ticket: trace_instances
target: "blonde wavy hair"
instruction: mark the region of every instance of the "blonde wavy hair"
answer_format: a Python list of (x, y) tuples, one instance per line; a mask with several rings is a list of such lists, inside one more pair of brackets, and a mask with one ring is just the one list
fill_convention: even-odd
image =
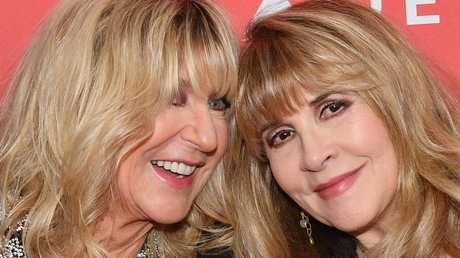
[[(195, 90), (205, 84), (214, 86), (217, 94), (232, 99), (235, 94), (237, 82), (237, 44), (230, 25), (224, 15), (210, 0), (68, 0), (60, 4), (43, 25), (21, 62), (1, 107), (0, 124), (0, 176), (1, 218), (0, 233), (4, 241), (10, 237), (10, 231), (24, 216), (28, 216), (27, 231), (22, 235), (27, 257), (105, 257), (104, 249), (93, 238), (94, 226), (107, 210), (107, 202), (114, 193), (113, 176), (123, 158), (128, 152), (152, 135), (152, 122), (160, 108), (169, 104), (179, 89), (181, 71), (186, 73)], [(211, 217), (219, 217), (220, 212), (214, 192), (219, 190), (220, 176), (216, 173), (184, 222), (170, 227), (164, 226), (159, 234), (166, 257), (189, 257), (195, 254), (193, 248), (199, 237), (199, 230), (212, 222)]]
[[(304, 102), (304, 89), (322, 92), (353, 91), (362, 96), (386, 125), (399, 160), (399, 175), (395, 203), (400, 215), (382, 241), (363, 254), (367, 257), (410, 257), (425, 258), (450, 256), (455, 258), (460, 252), (460, 116), (456, 102), (434, 78), (419, 56), (396, 30), (376, 12), (346, 0), (311, 0), (266, 17), (259, 18), (250, 26), (247, 36), (248, 41), (240, 59), (239, 74), (240, 89), (236, 101), (236, 125), (232, 133), (231, 150), (226, 159), (226, 169), (233, 174), (228, 179), (228, 199), (233, 211), (228, 211), (235, 229), (233, 246), (237, 257), (307, 257), (307, 252), (314, 253), (312, 249), (297, 250), (299, 245), (306, 246), (305, 235), (301, 234), (292, 220), (298, 219), (299, 208), (281, 192), (270, 172), (269, 163), (264, 153), (260, 131), (265, 125), (297, 111)], [(320, 250), (333, 249), (332, 253), (342, 252), (341, 248), (356, 249), (356, 245), (341, 246), (338, 242), (325, 238), (315, 242), (320, 254), (325, 254)]]

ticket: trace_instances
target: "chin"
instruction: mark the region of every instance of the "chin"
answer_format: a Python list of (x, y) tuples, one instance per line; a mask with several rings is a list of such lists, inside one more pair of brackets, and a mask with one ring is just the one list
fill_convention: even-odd
[(331, 221), (333, 223), (328, 223), (329, 225), (338, 229), (344, 232), (346, 232), (354, 235), (361, 232), (366, 231), (370, 228), (371, 228), (373, 224), (372, 221), (372, 216), (355, 216), (351, 215), (349, 216), (338, 218), (336, 218)]
[(156, 219), (155, 222), (161, 224), (175, 224), (180, 222), (184, 219), (185, 219), (188, 214), (186, 214), (182, 216), (177, 216), (163, 217)]
[(174, 224), (179, 222), (185, 219), (188, 215), (190, 211), (191, 207), (186, 207), (188, 208), (168, 209), (163, 209), (159, 215), (158, 210), (153, 213), (150, 217), (152, 221), (156, 223), (163, 224)]

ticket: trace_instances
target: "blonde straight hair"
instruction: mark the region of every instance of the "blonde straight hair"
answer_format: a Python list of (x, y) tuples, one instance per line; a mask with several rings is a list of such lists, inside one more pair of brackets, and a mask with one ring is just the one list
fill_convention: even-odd
[[(1, 108), (0, 123), (0, 192), (1, 202), (0, 233), (4, 242), (9, 238), (17, 222), (28, 215), (27, 231), (22, 235), (27, 257), (105, 257), (105, 252), (93, 238), (94, 226), (107, 210), (107, 201), (116, 194), (113, 185), (113, 176), (123, 158), (128, 152), (151, 136), (152, 124), (158, 111), (172, 100), (179, 90), (181, 72), (186, 72), (191, 86), (197, 89), (203, 85), (212, 85), (217, 95), (231, 98), (235, 96), (238, 48), (231, 28), (223, 13), (209, 0), (67, 0), (60, 4), (41, 28), (18, 68)], [(218, 216), (219, 212), (213, 189), (219, 189), (219, 175), (215, 175), (209, 187), (199, 199), (184, 223), (165, 228), (160, 239), (167, 257), (185, 257), (194, 255), (193, 248), (199, 237), (199, 231), (212, 221), (209, 216)]]
[[(285, 116), (296, 112), (304, 103), (304, 90), (327, 92), (353, 91), (361, 95), (386, 124), (399, 160), (399, 176), (395, 204), (401, 214), (383, 240), (364, 254), (368, 257), (412, 257), (425, 258), (450, 256), (455, 258), (460, 252), (460, 116), (456, 102), (438, 84), (418, 55), (395, 29), (377, 13), (369, 9), (345, 0), (311, 0), (266, 17), (258, 18), (250, 27), (247, 35), (248, 43), (240, 58), (239, 77), (240, 90), (236, 102), (236, 127), (232, 133), (231, 150), (227, 158), (226, 167), (232, 175), (228, 182), (229, 199), (234, 210), (231, 214), (235, 230), (234, 245), (237, 257), (302, 257), (307, 254), (295, 253), (293, 246), (308, 245), (285, 228), (291, 217), (298, 218), (299, 208), (286, 209), (287, 198), (279, 189), (271, 174), (269, 163), (264, 153), (260, 131), (264, 126)], [(326, 239), (315, 244), (319, 249), (328, 247), (340, 249), (335, 242)]]

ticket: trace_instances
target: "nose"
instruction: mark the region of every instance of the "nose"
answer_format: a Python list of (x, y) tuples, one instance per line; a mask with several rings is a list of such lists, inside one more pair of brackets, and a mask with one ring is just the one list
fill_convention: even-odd
[(181, 133), (181, 137), (187, 142), (191, 144), (193, 147), (198, 149), (202, 152), (207, 153), (211, 153), (215, 151), (217, 147), (217, 133), (216, 129), (212, 115), (207, 108), (195, 108), (186, 119), (184, 127)]
[(304, 132), (301, 138), (302, 149), (301, 147), (302, 154), (301, 157), (300, 168), (302, 171), (313, 172), (319, 172), (324, 170), (333, 159), (337, 157), (338, 151), (336, 144), (336, 138), (324, 132), (316, 132), (311, 131), (307, 132)]

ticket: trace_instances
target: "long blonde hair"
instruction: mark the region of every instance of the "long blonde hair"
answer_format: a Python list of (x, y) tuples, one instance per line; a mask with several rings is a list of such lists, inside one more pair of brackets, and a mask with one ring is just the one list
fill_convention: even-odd
[[(93, 238), (94, 226), (107, 209), (107, 201), (113, 193), (112, 177), (124, 155), (151, 135), (151, 124), (160, 108), (169, 103), (179, 88), (180, 70), (186, 72), (192, 86), (197, 88), (206, 83), (215, 87), (218, 94), (232, 98), (236, 87), (237, 44), (230, 26), (224, 15), (210, 0), (181, 0), (173, 1), (151, 0), (68, 0), (59, 5), (42, 27), (28, 50), (15, 75), (1, 109), (0, 124), (0, 193), (2, 208), (0, 234), (7, 239), (18, 221), (28, 214), (27, 230), (22, 236), (28, 257), (104, 257), (104, 250)], [(216, 213), (206, 202), (212, 203), (214, 195), (202, 195), (185, 223), (179, 223), (162, 235), (166, 257), (192, 256), (191, 243), (197, 239), (201, 225), (210, 222), (204, 211)], [(210, 187), (215, 188), (220, 176), (216, 175)]]
[[(227, 161), (227, 169), (233, 173), (228, 186), (235, 211), (232, 215), (235, 229), (235, 249), (238, 256), (257, 257), (295, 257), (292, 247), (296, 237), (285, 230), (286, 218), (298, 216), (280, 205), (288, 200), (280, 191), (274, 181), (261, 143), (260, 128), (284, 115), (294, 113), (306, 101), (302, 98), (304, 89), (319, 91), (354, 91), (361, 95), (386, 124), (399, 159), (399, 170), (398, 188), (395, 198), (396, 207), (401, 213), (398, 220), (380, 243), (366, 252), (367, 257), (439, 257), (443, 255), (457, 256), (460, 251), (460, 139), (459, 129), (460, 117), (457, 105), (432, 76), (417, 54), (394, 28), (378, 14), (369, 9), (345, 0), (311, 0), (267, 17), (256, 19), (249, 29), (247, 45), (240, 58), (239, 79), (240, 89), (236, 102), (236, 127), (233, 132), (232, 148)], [(334, 246), (334, 241), (316, 241), (319, 247)]]

